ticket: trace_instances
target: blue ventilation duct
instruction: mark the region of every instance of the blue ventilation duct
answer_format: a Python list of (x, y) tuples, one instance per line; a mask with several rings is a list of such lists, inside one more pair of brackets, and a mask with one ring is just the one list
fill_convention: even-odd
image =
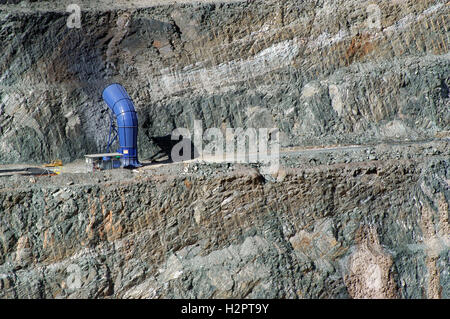
[(116, 117), (118, 128), (119, 143), (120, 148), (116, 151), (123, 154), (122, 161), (122, 167), (138, 167), (142, 166), (138, 160), (137, 142), (138, 124), (137, 115), (132, 100), (123, 87), (119, 84), (112, 84), (104, 89), (102, 96), (108, 107), (112, 110)]

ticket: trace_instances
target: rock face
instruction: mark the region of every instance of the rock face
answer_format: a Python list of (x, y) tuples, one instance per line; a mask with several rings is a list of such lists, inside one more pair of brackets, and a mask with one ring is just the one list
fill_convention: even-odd
[[(0, 193), (0, 210), (2, 214), (0, 233), (0, 297), (5, 298), (351, 298), (449, 298), (448, 264), (450, 237), (448, 222), (450, 195), (450, 149), (447, 141), (422, 147), (376, 149), (372, 155), (385, 158), (369, 162), (360, 156), (333, 151), (334, 165), (307, 164), (310, 154), (284, 160), (277, 176), (261, 175), (258, 168), (246, 165), (176, 164), (164, 168), (135, 171), (109, 171), (92, 174), (68, 174), (36, 179), (30, 188), (29, 177), (17, 177), (3, 181)], [(317, 153), (318, 161), (328, 157)], [(410, 152), (416, 155), (414, 159), (408, 159)]]
[[(67, 161), (104, 150), (108, 134), (109, 114), (101, 98), (102, 89), (111, 82), (121, 82), (134, 100), (139, 119), (139, 153), (143, 159), (159, 150), (150, 137), (167, 135), (178, 126), (192, 130), (194, 120), (201, 120), (204, 128), (279, 128), (282, 146), (317, 146), (335, 144), (368, 144), (360, 148), (313, 150), (282, 155), (280, 171), (268, 176), (256, 165), (182, 163), (132, 171), (124, 170), (30, 178), (22, 176), (0, 177), (0, 298), (450, 298), (449, 259), (450, 149), (449, 145), (450, 111), (449, 7), (445, 1), (417, 0), (347, 1), (342, 0), (296, 1), (187, 1), (161, 1), (81, 1), (81, 27), (68, 27), (68, 2), (10, 1), (0, 5), (0, 163), (48, 161), (57, 158)], [(392, 142), (415, 140), (410, 144)]]
[(280, 128), (283, 146), (370, 142), (393, 139), (423, 139), (448, 132), (450, 122), (448, 16), (449, 10), (444, 1), (378, 1), (376, 6), (369, 1), (212, 1), (195, 4), (187, 1), (166, 4), (153, 1), (125, 2), (81, 2), (81, 28), (69, 28), (71, 16), (63, 1), (57, 4), (37, 2), (0, 6), (0, 44), (2, 51), (0, 62), (0, 156), (1, 162), (48, 161), (55, 158), (70, 160), (80, 158), (86, 153), (104, 151), (109, 127), (107, 108), (101, 99), (102, 89), (111, 82), (120, 82), (125, 86), (136, 104), (140, 121), (139, 152), (145, 158), (158, 150), (149, 137), (166, 135), (178, 127), (193, 128), (193, 120), (202, 120), (204, 128), (243, 127), (276, 127)]

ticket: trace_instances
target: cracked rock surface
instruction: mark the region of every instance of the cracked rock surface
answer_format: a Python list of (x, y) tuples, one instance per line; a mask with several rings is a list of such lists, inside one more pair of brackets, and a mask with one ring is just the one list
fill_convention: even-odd
[(377, 8), (369, 1), (326, 0), (316, 1), (187, 1), (80, 1), (82, 28), (68, 28), (67, 1), (56, 2), (39, 1), (0, 5), (0, 45), (3, 49), (0, 59), (0, 160), (4, 163), (51, 160), (57, 158), (69, 161), (104, 150), (110, 122), (107, 107), (101, 99), (101, 92), (108, 83), (117, 82), (123, 84), (135, 103), (139, 120), (139, 154), (146, 159), (158, 150), (150, 137), (168, 135), (176, 128), (184, 127), (193, 130), (193, 120), (202, 120), (203, 128), (276, 127), (280, 129), (282, 146), (301, 146), (343, 144), (360, 144), (392, 140), (416, 140), (448, 135), (450, 119), (449, 73), (449, 8), (445, 1), (428, 0), (412, 1), (379, 1)]
[[(258, 167), (245, 164), (220, 164), (180, 163), (134, 171), (120, 170), (80, 174), (67, 174), (36, 178), (31, 187), (27, 175), (1, 179), (0, 206), (2, 217), (0, 225), (0, 294), (2, 298), (310, 298), (449, 298), (448, 265), (449, 244), (448, 219), (450, 171), (448, 140), (426, 144), (382, 147), (384, 159), (368, 160), (366, 151), (352, 158), (346, 150), (331, 150), (325, 156), (322, 150), (315, 153), (319, 163), (310, 162), (310, 152), (283, 159), (277, 175), (262, 175)], [(333, 155), (335, 164), (320, 164), (320, 159)], [(408, 152), (415, 153), (415, 158), (408, 158)]]

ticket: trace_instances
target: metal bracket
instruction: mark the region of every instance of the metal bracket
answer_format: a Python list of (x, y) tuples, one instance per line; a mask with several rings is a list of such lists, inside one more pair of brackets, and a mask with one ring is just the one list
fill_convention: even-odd
[(109, 110), (110, 124), (108, 141), (106, 151), (108, 153), (110, 152), (110, 148), (111, 146), (118, 137), (118, 131), (116, 126), (116, 122), (114, 118), (114, 116), (115, 116), (111, 110)]

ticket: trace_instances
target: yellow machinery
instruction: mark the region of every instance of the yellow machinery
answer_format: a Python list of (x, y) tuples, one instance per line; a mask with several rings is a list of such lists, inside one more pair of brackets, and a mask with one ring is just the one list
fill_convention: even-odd
[(44, 164), (44, 167), (53, 168), (55, 169), (50, 169), (51, 172), (57, 175), (59, 175), (61, 173), (59, 168), (62, 166), (63, 166), (62, 160), (56, 159), (58, 160), (53, 160), (53, 161), (47, 164)]
[(51, 162), (52, 163), (46, 164), (43, 166), (45, 167), (56, 167), (63, 166), (62, 161), (63, 160), (55, 160)]

